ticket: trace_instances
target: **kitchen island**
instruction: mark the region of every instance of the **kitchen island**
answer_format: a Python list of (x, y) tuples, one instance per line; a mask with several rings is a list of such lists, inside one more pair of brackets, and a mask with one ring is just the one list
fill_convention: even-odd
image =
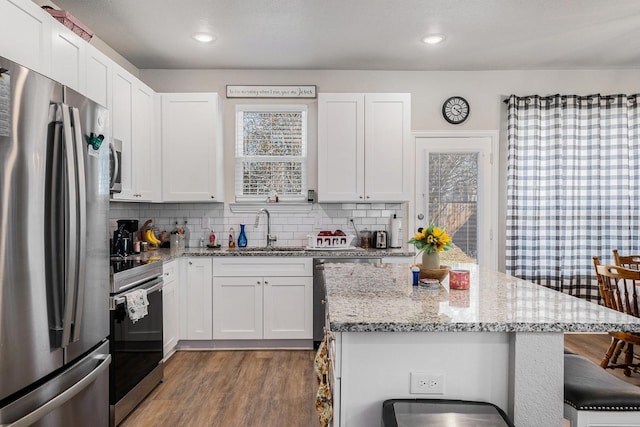
[[(640, 320), (532, 283), (472, 265), (452, 266), (471, 270), (470, 290), (448, 290), (448, 279), (434, 286), (412, 286), (410, 271), (406, 265), (382, 264), (325, 264), (328, 310), (328, 322), (333, 338), (331, 348), (333, 363), (331, 376), (335, 403), (335, 425), (346, 427), (380, 426), (382, 401), (392, 398), (443, 398), (485, 401), (502, 407), (518, 427), (563, 426), (563, 332), (605, 332), (617, 330), (640, 331)], [(410, 394), (410, 375), (417, 372), (442, 376), (443, 394)]]

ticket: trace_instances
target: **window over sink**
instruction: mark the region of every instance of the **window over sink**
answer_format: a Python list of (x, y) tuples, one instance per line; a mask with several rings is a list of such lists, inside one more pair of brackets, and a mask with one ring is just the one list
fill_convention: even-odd
[(305, 201), (307, 196), (307, 105), (237, 105), (236, 110), (236, 150), (235, 185), (236, 201), (266, 201), (277, 196), (278, 201)]

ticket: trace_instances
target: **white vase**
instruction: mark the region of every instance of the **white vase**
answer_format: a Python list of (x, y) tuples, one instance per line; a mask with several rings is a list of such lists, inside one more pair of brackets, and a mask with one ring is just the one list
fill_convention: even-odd
[(428, 255), (425, 250), (422, 255), (422, 269), (440, 269), (440, 261), (439, 252), (434, 252)]

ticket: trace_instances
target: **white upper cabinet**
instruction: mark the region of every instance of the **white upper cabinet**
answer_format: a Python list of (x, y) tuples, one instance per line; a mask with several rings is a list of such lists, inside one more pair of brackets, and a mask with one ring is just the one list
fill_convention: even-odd
[(223, 202), (223, 165), (222, 110), (220, 96), (215, 93), (166, 93), (161, 95), (162, 180), (162, 200), (168, 202), (190, 201), (195, 202)]
[(133, 101), (134, 81), (131, 75), (119, 67), (115, 67), (113, 73), (113, 84), (111, 108), (112, 139), (116, 140), (120, 140), (122, 144), (121, 175), (122, 189), (121, 193), (114, 194), (113, 198), (119, 200), (133, 200), (135, 192), (134, 187), (133, 167), (134, 163), (132, 141), (133, 137), (132, 132), (132, 123)]
[(388, 202), (407, 201), (410, 197), (410, 133), (411, 103), (410, 94), (379, 94), (321, 93), (318, 97), (318, 198), (319, 202)]
[(160, 143), (156, 136), (154, 114), (155, 110), (156, 94), (151, 88), (136, 80), (133, 97), (133, 146), (134, 152), (133, 156), (135, 163), (133, 172), (136, 192), (140, 201), (158, 201), (160, 197)]
[(112, 80), (113, 61), (101, 52), (91, 45), (87, 43), (86, 50), (86, 96), (101, 105), (107, 108), (111, 108), (111, 103), (110, 96)]
[(144, 201), (156, 201), (159, 197), (159, 165), (157, 155), (159, 147), (155, 146), (156, 140), (154, 133), (154, 108), (155, 92), (119, 66), (114, 66), (113, 74), (111, 110), (112, 137), (122, 142), (121, 176), (122, 182), (122, 192), (113, 195), (113, 200)]
[(0, 0), (0, 15), (1, 19), (0, 30), (0, 56), (4, 57), (45, 75), (49, 75), (51, 56), (51, 16), (31, 1), (21, 0)]
[(59, 22), (54, 20), (51, 27), (52, 46), (51, 53), (51, 77), (55, 80), (83, 94), (86, 92), (86, 65), (85, 58), (87, 42), (81, 38)]

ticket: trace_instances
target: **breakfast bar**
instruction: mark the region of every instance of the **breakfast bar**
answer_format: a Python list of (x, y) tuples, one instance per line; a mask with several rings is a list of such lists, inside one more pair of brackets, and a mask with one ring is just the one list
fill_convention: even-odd
[[(330, 330), (331, 382), (334, 398), (334, 426), (359, 427), (380, 425), (382, 401), (396, 398), (443, 398), (489, 402), (502, 408), (518, 427), (563, 426), (563, 333), (570, 332), (640, 331), (640, 320), (542, 286), (470, 264), (455, 265), (451, 268), (470, 270), (469, 290), (449, 289), (448, 278), (437, 284), (413, 286), (409, 266), (394, 264), (325, 264), (325, 277), (327, 292), (327, 322)], [(425, 374), (435, 377), (440, 384), (422, 394), (411, 393), (412, 374)]]

